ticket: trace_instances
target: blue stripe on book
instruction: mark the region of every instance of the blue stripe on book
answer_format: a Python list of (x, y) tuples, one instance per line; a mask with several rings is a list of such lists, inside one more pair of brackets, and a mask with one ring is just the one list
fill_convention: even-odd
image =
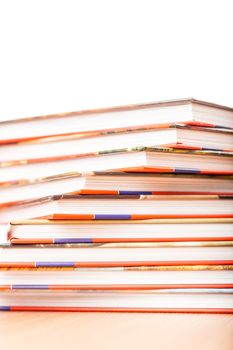
[(28, 285), (20, 284), (14, 284), (13, 286), (12, 284), (12, 289), (48, 289), (48, 285), (44, 285), (38, 284), (33, 285), (27, 284)]
[(75, 263), (73, 262), (36, 262), (36, 267), (75, 267)]
[(183, 174), (181, 173), (194, 174), (200, 174), (201, 172), (200, 170), (196, 169), (190, 169), (192, 168), (188, 169), (176, 168), (174, 169), (174, 173), (179, 173)]
[(152, 195), (152, 192), (150, 191), (119, 191), (119, 195)]
[(112, 214), (96, 214), (98, 215), (94, 215), (95, 220), (129, 220), (131, 219), (131, 215), (127, 214), (114, 214), (116, 215)]
[(0, 304), (0, 311), (10, 311), (11, 309), (11, 307), (9, 306), (1, 306)]
[(55, 238), (54, 241), (55, 244), (73, 243), (91, 243), (89, 244), (93, 243), (93, 239), (89, 238)]

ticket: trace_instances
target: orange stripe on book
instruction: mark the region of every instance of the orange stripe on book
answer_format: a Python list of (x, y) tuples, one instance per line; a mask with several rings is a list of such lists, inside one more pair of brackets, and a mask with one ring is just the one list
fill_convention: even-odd
[(0, 268), (16, 268), (14, 267), (18, 268), (25, 267), (31, 268), (32, 267), (36, 267), (36, 263), (34, 262), (0, 262)]
[(103, 285), (99, 284), (85, 285), (49, 285), (48, 288), (50, 290), (113, 290), (111, 291), (118, 290), (147, 290), (170, 289), (196, 289), (209, 288), (214, 289), (218, 288), (223, 289), (233, 288), (233, 283), (231, 284), (155, 284), (139, 285), (141, 284), (129, 285), (122, 284), (114, 285)]
[(8, 291), (12, 289), (11, 286), (12, 285), (0, 285), (0, 291)]
[(151, 191), (152, 195), (210, 195), (225, 196), (229, 196), (229, 197), (233, 196), (233, 192), (219, 192), (221, 191), (215, 192), (199, 191)]
[(184, 214), (186, 215), (182, 214), (178, 215), (179, 214), (174, 215), (170, 214), (163, 215), (163, 214), (154, 215), (148, 214), (143, 215), (139, 214), (133, 214), (132, 216), (131, 214), (131, 219), (134, 220), (153, 219), (176, 219), (195, 218), (233, 218), (233, 214)]
[(233, 173), (233, 171), (226, 171), (222, 170), (218, 171), (212, 171), (200, 170), (200, 174), (211, 174), (209, 173), (216, 175), (232, 175)]
[(92, 239), (93, 243), (115, 243), (120, 242), (118, 243), (131, 242), (198, 242), (227, 241), (233, 241), (233, 232), (231, 237), (180, 237), (165, 237), (141, 238), (94, 238)]
[(199, 122), (194, 120), (189, 122), (184, 122), (184, 124), (189, 125), (200, 126), (215, 127), (215, 125), (213, 124), (203, 122)]
[(202, 147), (195, 146), (191, 146), (178, 143), (172, 143), (170, 144), (164, 144), (161, 146), (172, 148), (186, 149), (191, 150), (202, 150)]
[(122, 308), (100, 307), (71, 307), (63, 306), (65, 307), (51, 306), (11, 306), (10, 309), (12, 311), (50, 311), (83, 312), (122, 312), (120, 313), (126, 312), (149, 313), (198, 313), (205, 314), (203, 313), (214, 314), (233, 314), (233, 308), (220, 308), (222, 309), (216, 308)]
[(21, 238), (19, 239), (14, 237), (10, 239), (10, 242), (15, 245), (20, 244), (52, 244), (54, 243), (54, 239), (49, 239), (45, 238), (41, 239), (27, 239)]
[(74, 263), (75, 268), (76, 267), (115, 267), (146, 266), (181, 266), (185, 265), (189, 266), (194, 265), (233, 265), (233, 260), (189, 260), (181, 261), (183, 260), (179, 261), (119, 261), (115, 262), (111, 261), (97, 262), (78, 262)]
[(92, 214), (60, 214), (55, 214), (57, 213), (50, 215), (49, 214), (48, 219), (58, 220), (61, 219), (67, 220), (71, 219), (70, 220), (76, 219), (77, 220), (93, 220), (95, 216)]

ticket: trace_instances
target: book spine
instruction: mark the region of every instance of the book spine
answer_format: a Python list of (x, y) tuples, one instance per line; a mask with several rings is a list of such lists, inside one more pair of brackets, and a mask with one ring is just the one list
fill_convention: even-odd
[(64, 247), (68, 247), (73, 244), (78, 246), (83, 245), (98, 246), (102, 244), (114, 243), (118, 244), (137, 243), (158, 243), (158, 247), (160, 242), (165, 247), (172, 246), (177, 246), (176, 243), (180, 243), (178, 246), (186, 246), (185, 243), (190, 243), (189, 246), (232, 246), (233, 238), (233, 233), (231, 237), (170, 237), (166, 238), (162, 237), (144, 238), (90, 238), (86, 237), (80, 238), (34, 238), (30, 239), (18, 238), (14, 236), (10, 237), (9, 240), (13, 245), (64, 245)]
[(88, 268), (91, 267), (95, 268), (96, 267), (124, 267), (147, 266), (173, 266), (188, 265), (186, 266), (195, 265), (233, 265), (233, 260), (180, 260), (178, 261), (97, 261), (99, 262), (94, 261), (88, 262), (90, 261), (82, 262), (71, 262), (73, 261), (67, 262), (68, 261), (52, 262), (41, 261), (35, 262), (0, 262), (0, 268), (12, 268), (16, 267), (21, 268), (21, 267), (25, 268), (40, 267), (75, 267), (80, 268), (84, 267)]
[(55, 213), (44, 217), (42, 217), (46, 219), (61, 220), (136, 220), (159, 219), (181, 219), (188, 218), (186, 219), (205, 218), (209, 219), (214, 218), (233, 218), (233, 214), (179, 214), (174, 214), (176, 215), (170, 214), (115, 214), (71, 214), (59, 213)]
[[(174, 266), (168, 265), (170, 266), (139, 266), (111, 267), (99, 268), (102, 270), (107, 271), (111, 270), (115, 271), (229, 271), (233, 270), (233, 265), (186, 265)], [(58, 271), (78, 271), (82, 270), (82, 268), (71, 266), (73, 267), (58, 266), (56, 267), (0, 267), (1, 272), (2, 271)], [(97, 269), (98, 271), (98, 266)]]
[(107, 291), (152, 291), (167, 290), (192, 289), (207, 289), (210, 294), (212, 289), (214, 291), (221, 289), (222, 290), (229, 289), (230, 291), (233, 287), (233, 284), (224, 284), (216, 283), (214, 284), (153, 284), (146, 284), (142, 285), (138, 284), (130, 284), (132, 285), (122, 284), (115, 285), (99, 284), (86, 285), (64, 284), (20, 284), (4, 285), (0, 285), (0, 291), (23, 290), (75, 290), (80, 291), (84, 290)]
[(56, 306), (26, 306), (20, 305), (22, 306), (0, 306), (0, 311), (46, 311), (69, 312), (116, 312), (123, 313), (127, 312), (127, 313), (131, 312), (140, 313), (173, 313), (208, 314), (233, 314), (233, 308), (124, 308), (118, 307), (120, 308), (100, 307), (78, 307)]

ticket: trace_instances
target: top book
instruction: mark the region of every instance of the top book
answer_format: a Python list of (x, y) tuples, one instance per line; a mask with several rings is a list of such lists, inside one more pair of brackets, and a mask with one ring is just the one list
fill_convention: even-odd
[(197, 100), (190, 98), (185, 99), (149, 103), (99, 109), (87, 110), (58, 114), (30, 117), (0, 122), (0, 143), (4, 144), (49, 137), (58, 135), (83, 134), (88, 134), (114, 130), (139, 129), (145, 127), (162, 127), (177, 124), (195, 125), (211, 127), (233, 128), (233, 108)]

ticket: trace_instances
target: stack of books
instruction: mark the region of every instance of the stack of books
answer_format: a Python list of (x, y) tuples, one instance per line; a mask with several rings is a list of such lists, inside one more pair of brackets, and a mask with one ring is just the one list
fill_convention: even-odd
[(156, 103), (83, 111), (0, 122), (0, 224), (8, 224), (8, 242), (0, 247), (0, 310), (31, 310), (168, 312), (233, 313), (233, 109), (218, 105), (192, 99), (183, 99)]

